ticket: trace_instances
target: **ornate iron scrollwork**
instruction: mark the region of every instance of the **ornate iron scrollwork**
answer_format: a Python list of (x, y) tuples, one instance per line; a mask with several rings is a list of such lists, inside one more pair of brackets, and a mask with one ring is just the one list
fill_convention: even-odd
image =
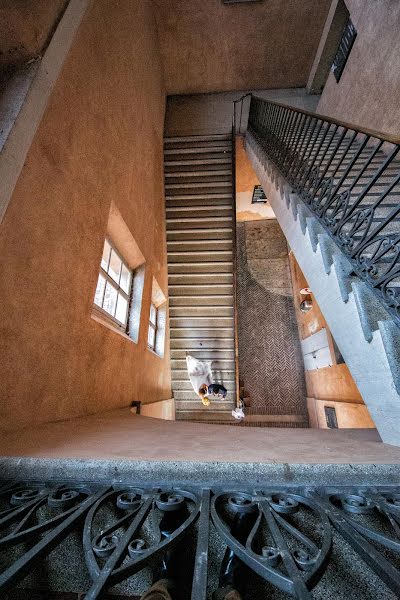
[[(313, 500), (296, 494), (280, 493), (270, 494), (261, 492), (253, 497), (247, 495), (229, 494), (224, 493), (214, 497), (212, 501), (211, 515), (216, 529), (230, 550), (246, 565), (260, 576), (284, 592), (299, 598), (309, 598), (309, 590), (316, 585), (323, 574), (329, 559), (332, 543), (332, 537), (330, 523), (324, 512)], [(242, 527), (242, 537), (237, 534), (237, 523), (239, 515), (243, 519), (243, 515), (247, 515), (248, 530), (245, 534)]]
[[(148, 571), (148, 587), (152, 581), (171, 577), (176, 583), (177, 596), (182, 599), (205, 600), (218, 589), (217, 597), (223, 598), (226, 590), (234, 589), (246, 600), (268, 588), (280, 593), (304, 600), (313, 598), (313, 590), (329, 590), (331, 562), (344, 565), (348, 554), (336, 556), (345, 540), (364, 563), (363, 577), (367, 569), (385, 583), (388, 591), (400, 596), (400, 487), (273, 489), (266, 487), (256, 490), (211, 490), (207, 488), (186, 490), (174, 487), (145, 489), (133, 485), (122, 488), (91, 486), (80, 483), (65, 485), (43, 483), (27, 484), (23, 483), (7, 483), (0, 491), (0, 553), (3, 564), (0, 580), (0, 594), (3, 599), (8, 589), (23, 585), (24, 578), (44, 560), (51, 560), (52, 552), (70, 533), (74, 533), (77, 546), (74, 557), (69, 544), (64, 556), (65, 566), (72, 560), (71, 573), (81, 569), (87, 582), (86, 588), (62, 590), (85, 592), (85, 599), (97, 599), (118, 584), (134, 586), (137, 578), (143, 584), (143, 573)], [(209, 534), (213, 525), (216, 533)]]

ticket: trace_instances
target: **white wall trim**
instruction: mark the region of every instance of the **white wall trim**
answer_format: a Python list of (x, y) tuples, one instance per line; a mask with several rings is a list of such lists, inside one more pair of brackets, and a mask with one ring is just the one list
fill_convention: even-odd
[(55, 85), (78, 29), (92, 0), (70, 0), (63, 16), (60, 21), (29, 88), (24, 102), (0, 154), (0, 223), (2, 222), (29, 150), (48, 103), (49, 98)]

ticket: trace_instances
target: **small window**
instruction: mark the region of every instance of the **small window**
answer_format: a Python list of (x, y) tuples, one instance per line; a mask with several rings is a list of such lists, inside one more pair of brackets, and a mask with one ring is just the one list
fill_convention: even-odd
[(338, 428), (338, 424), (337, 420), (336, 411), (334, 407), (325, 406), (324, 409), (328, 428), (332, 429), (336, 429)]
[(164, 356), (165, 339), (166, 331), (167, 303), (166, 298), (161, 288), (155, 278), (153, 276), (149, 319), (148, 334), (148, 339), (147, 343), (149, 349), (160, 357)]
[(263, 204), (267, 203), (267, 199), (263, 189), (261, 186), (262, 185), (258, 185), (254, 187), (252, 199), (251, 203), (263, 203)]
[(157, 328), (157, 309), (152, 302), (150, 308), (149, 328), (148, 333), (148, 346), (151, 350), (155, 351), (156, 344)]
[(345, 27), (334, 61), (332, 65), (332, 71), (337, 82), (339, 82), (343, 72), (356, 38), (357, 37), (357, 33), (353, 24), (350, 18), (349, 18)]
[(106, 239), (104, 245), (99, 274), (94, 301), (95, 306), (116, 325), (127, 332), (128, 324), (129, 308), (131, 300), (133, 277), (133, 273), (117, 252), (108, 239)]

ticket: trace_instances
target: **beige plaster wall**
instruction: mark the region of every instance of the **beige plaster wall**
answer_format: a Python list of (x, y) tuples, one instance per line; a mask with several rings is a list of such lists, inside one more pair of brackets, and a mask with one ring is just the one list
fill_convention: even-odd
[(330, 73), (317, 109), (319, 113), (344, 120), (350, 123), (400, 137), (400, 104), (399, 100), (400, 86), (400, 3), (392, 0), (381, 0), (377, 2), (367, 2), (363, 0), (345, 0), (357, 32), (357, 37), (339, 83), (337, 83), (332, 73)]
[(251, 89), (301, 87), (305, 86), (330, 5), (330, 0), (266, 0), (262, 2), (224, 5), (221, 0), (153, 0), (157, 21), (165, 72), (166, 87), (169, 94), (177, 94)]
[[(147, 350), (147, 329), (153, 275), (167, 294), (167, 284), (162, 149), (165, 97), (155, 23), (150, 0), (95, 0), (87, 13), (74, 41), (33, 141), (0, 230), (1, 392), (0, 427), (5, 430), (129, 405), (133, 399), (144, 403), (171, 398), (168, 339), (163, 360)], [(138, 345), (90, 318), (111, 201), (116, 205), (146, 260), (146, 270)]]

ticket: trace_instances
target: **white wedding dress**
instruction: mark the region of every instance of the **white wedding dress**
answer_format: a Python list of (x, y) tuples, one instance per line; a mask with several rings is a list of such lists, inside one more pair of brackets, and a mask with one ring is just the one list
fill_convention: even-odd
[(212, 361), (201, 361), (190, 355), (186, 356), (187, 367), (189, 378), (194, 390), (197, 395), (200, 388), (203, 384), (210, 385), (213, 383), (212, 368), (211, 370)]

